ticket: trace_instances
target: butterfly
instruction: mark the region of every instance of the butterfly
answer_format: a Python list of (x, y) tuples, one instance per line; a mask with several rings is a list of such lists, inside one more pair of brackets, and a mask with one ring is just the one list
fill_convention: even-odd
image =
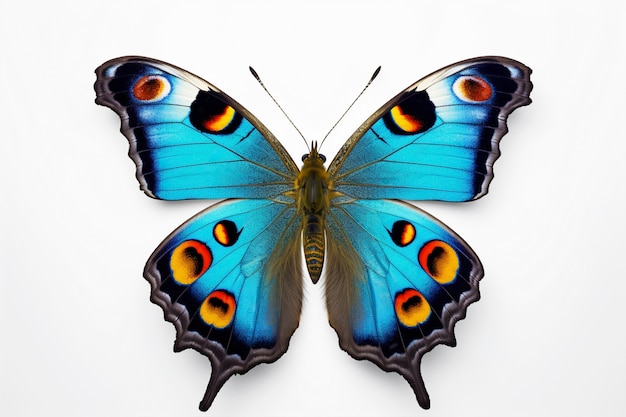
[(493, 177), (493, 165), (499, 154), (499, 141), (507, 131), (506, 118), (515, 108), (530, 104), (531, 68), (505, 57), (481, 57), (458, 62), (430, 74), (393, 97), (358, 128), (328, 165), (315, 142), (303, 157), (300, 169), (274, 135), (242, 105), (208, 82), (176, 66), (150, 58), (131, 56), (110, 60), (96, 69), (96, 103), (110, 108), (121, 117), (121, 131), (128, 140), (140, 187), (150, 197), (163, 200), (208, 199), (222, 200), (187, 221), (165, 239), (146, 262), (144, 275), (151, 285), (151, 301), (160, 306), (176, 330), (175, 351), (191, 348), (210, 358), (212, 372), (200, 409), (206, 411), (225, 382), (234, 374), (243, 374), (259, 363), (272, 363), (287, 351), (290, 338), (298, 326), (302, 306), (304, 269), (315, 284), (324, 273), (324, 290), (329, 322), (337, 333), (340, 347), (356, 359), (367, 359), (386, 371), (398, 372), (409, 382), (421, 407), (429, 409), (430, 401), (419, 369), (423, 355), (439, 344), (455, 346), (454, 324), (465, 317), (467, 307), (480, 298), (478, 285), (484, 270), (474, 251), (455, 232), (427, 213), (401, 200), (470, 201), (484, 196)]

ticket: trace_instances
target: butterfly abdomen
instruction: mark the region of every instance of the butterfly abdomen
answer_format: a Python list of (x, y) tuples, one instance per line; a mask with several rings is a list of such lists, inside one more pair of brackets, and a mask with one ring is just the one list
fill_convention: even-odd
[(325, 246), (324, 225), (324, 220), (322, 216), (318, 214), (309, 214), (304, 217), (303, 244), (306, 263), (309, 274), (313, 283), (317, 283), (321, 274), (324, 261)]

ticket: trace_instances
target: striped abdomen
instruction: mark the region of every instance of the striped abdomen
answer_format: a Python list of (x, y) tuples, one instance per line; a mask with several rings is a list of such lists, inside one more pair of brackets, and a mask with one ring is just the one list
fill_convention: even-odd
[(303, 244), (306, 263), (308, 271), (313, 283), (317, 283), (321, 274), (324, 261), (325, 246), (324, 227), (324, 220), (322, 216), (318, 214), (306, 214), (304, 217), (303, 240)]

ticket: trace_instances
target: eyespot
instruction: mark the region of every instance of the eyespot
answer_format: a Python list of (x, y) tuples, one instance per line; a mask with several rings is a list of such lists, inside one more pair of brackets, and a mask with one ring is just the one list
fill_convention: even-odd
[(386, 126), (394, 133), (402, 135), (410, 135), (424, 132), (429, 129), (435, 124), (436, 119), (435, 107), (425, 90), (416, 92), (408, 93), (407, 97), (401, 101), (382, 117)]
[(189, 240), (181, 243), (173, 250), (170, 259), (170, 267), (174, 280), (180, 284), (185, 285), (189, 285), (194, 282), (208, 270), (212, 263), (212, 254), (209, 248), (201, 242), (194, 240)]
[(455, 250), (448, 244), (439, 240), (433, 240), (426, 243), (420, 250), (418, 256), (418, 260), (421, 266), (427, 274), (437, 282), (441, 284), (447, 284), (455, 280), (460, 263), (459, 258)]
[(424, 296), (417, 290), (410, 288), (404, 290), (396, 295), (394, 304), (397, 318), (402, 324), (408, 327), (414, 327), (421, 323), (425, 322), (429, 317), (432, 310), (430, 305)]
[(200, 316), (206, 323), (220, 329), (227, 327), (233, 320), (236, 308), (236, 304), (234, 296), (229, 292), (222, 290), (217, 290), (208, 295), (200, 307)]
[(229, 220), (222, 220), (215, 225), (213, 231), (213, 235), (216, 241), (222, 245), (228, 247), (234, 245), (237, 241), (241, 232), (241, 230), (238, 231), (235, 223)]
[(420, 131), (423, 127), (423, 122), (419, 119), (409, 113), (405, 113), (403, 108), (399, 105), (393, 107), (390, 111), (391, 117), (398, 127), (405, 132), (414, 133)]
[(242, 116), (232, 107), (211, 91), (200, 91), (190, 106), (190, 111), (189, 118), (192, 125), (202, 132), (218, 134), (225, 134), (232, 133), (240, 124), (242, 120)]
[(204, 126), (206, 130), (214, 132), (218, 132), (222, 131), (231, 123), (233, 119), (235, 114), (235, 110), (231, 106), (225, 105), (220, 113), (218, 113), (206, 118), (204, 122)]
[(393, 222), (392, 230), (388, 232), (393, 242), (400, 247), (404, 247), (412, 243), (416, 236), (416, 230), (414, 226), (410, 223), (403, 220)]
[(153, 102), (158, 101), (168, 96), (171, 90), (171, 85), (165, 76), (157, 75), (146, 75), (137, 80), (133, 86), (131, 91), (134, 98), (140, 101), (147, 102)]
[(485, 102), (491, 98), (493, 94), (493, 90), (490, 84), (483, 78), (476, 76), (460, 76), (453, 84), (452, 88), (456, 96), (463, 101), (475, 103)]

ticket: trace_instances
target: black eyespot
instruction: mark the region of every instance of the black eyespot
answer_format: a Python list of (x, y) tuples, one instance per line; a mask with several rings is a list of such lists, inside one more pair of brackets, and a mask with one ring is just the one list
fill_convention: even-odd
[(222, 220), (215, 225), (213, 231), (213, 235), (216, 241), (222, 245), (228, 247), (234, 245), (237, 241), (242, 230), (238, 230), (236, 224), (229, 220)]
[(425, 91), (410, 92), (395, 106), (383, 116), (383, 120), (388, 129), (394, 133), (401, 135), (411, 135), (425, 132), (435, 124), (436, 118), (435, 106)]
[(241, 123), (242, 117), (238, 112), (215, 93), (211, 91), (199, 91), (195, 99), (190, 106), (190, 111), (189, 118), (192, 125), (202, 132), (216, 134), (229, 134), (235, 131)]
[(400, 247), (404, 247), (408, 245), (413, 242), (416, 236), (417, 232), (415, 226), (408, 222), (404, 220), (399, 220), (394, 223), (391, 231), (388, 232), (393, 242)]

